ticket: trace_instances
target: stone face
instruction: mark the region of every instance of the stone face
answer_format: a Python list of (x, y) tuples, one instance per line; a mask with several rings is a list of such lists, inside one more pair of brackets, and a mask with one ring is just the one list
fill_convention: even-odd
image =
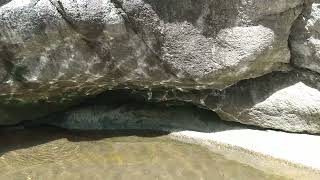
[[(18, 66), (25, 70), (18, 75), (25, 83), (32, 82), (42, 83), (40, 84), (57, 82), (60, 80), (77, 81), (77, 83), (81, 83), (85, 81), (94, 81), (102, 77), (106, 78), (110, 77), (120, 82), (124, 82), (128, 79), (133, 81), (140, 78), (145, 81), (150, 80), (149, 73), (159, 74), (160, 72), (166, 79), (166, 74), (162, 73), (163, 69), (160, 64), (146, 48), (144, 44), (125, 23), (122, 17), (110, 1), (81, 1), (77, 2), (63, 1), (49, 1), (41, 0), (36, 3), (17, 4), (13, 1), (1, 7), (0, 11), (1, 15), (1, 47), (2, 59), (11, 63), (14, 67)], [(157, 81), (160, 77), (153, 75), (152, 80)], [(7, 79), (19, 81), (19, 79), (12, 77)]]
[(226, 89), (221, 97), (220, 101), (217, 106), (213, 108), (223, 120), (237, 121), (246, 124), (248, 124), (268, 128), (279, 129), (294, 132), (301, 132), (320, 133), (320, 77), (318, 74), (305, 71), (294, 71), (286, 73), (282, 72), (275, 73), (252, 80), (248, 80), (241, 82), (236, 85)]
[[(287, 40), (292, 23), (300, 12), (302, 0), (296, 0), (290, 3), (282, 0), (274, 0), (279, 6), (273, 8), (272, 3), (260, 1), (210, 1), (202, 0), (198, 2), (169, 0), (163, 1), (89, 1), (85, 0), (73, 1), (59, 1), (53, 0), (25, 1), (14, 0), (4, 3), (0, 8), (1, 19), (0, 52), (2, 67), (0, 77), (4, 86), (12, 85), (22, 89), (18, 84), (22, 83), (55, 84), (62, 80), (74, 82), (83, 87), (82, 83), (87, 82), (93, 83), (98, 82), (108, 88), (120, 84), (132, 84), (152, 86), (161, 84), (193, 88), (196, 85), (221, 89), (240, 80), (259, 76), (275, 70), (283, 69), (284, 64), (289, 62), (289, 52), (287, 46)], [(265, 6), (270, 7), (266, 11)]]
[[(177, 104), (188, 102), (216, 112), (222, 119), (268, 128), (297, 132), (306, 131), (312, 133), (320, 132), (319, 122), (320, 112), (319, 74), (299, 69), (306, 68), (319, 73), (320, 52), (319, 27), (319, 0), (192, 0), (78, 0), (74, 1), (64, 0), (6, 0), (0, 2), (0, 125), (14, 124), (26, 120), (33, 120), (54, 112), (64, 111), (69, 108), (80, 103), (87, 102), (90, 97), (109, 91), (120, 91), (126, 89), (135, 96), (148, 101)], [(100, 115), (104, 118), (93, 118), (88, 127), (95, 123), (112, 126), (103, 119), (110, 119), (115, 114), (126, 120), (142, 118), (157, 125), (171, 124), (165, 120), (170, 116), (156, 116), (160, 113), (149, 107), (144, 106), (128, 111), (126, 105), (109, 111), (105, 104), (97, 111), (91, 108), (79, 110), (78, 114), (85, 113), (84, 117), (102, 111), (108, 111)], [(83, 117), (66, 115), (73, 124)], [(108, 96), (100, 101), (110, 102), (112, 98)], [(292, 69), (291, 65), (299, 67), (287, 72), (277, 72)], [(190, 122), (190, 126), (198, 127), (194, 122)], [(168, 113), (175, 110), (168, 108)], [(291, 58), (288, 43), (292, 54)], [(178, 110), (174, 113), (183, 113)]]
[(244, 80), (221, 91), (213, 90), (182, 90), (177, 89), (173, 90), (156, 90), (152, 92), (143, 92), (133, 95), (141, 98), (139, 99), (149, 100), (157, 102), (187, 102), (195, 104), (202, 108), (208, 109), (214, 111), (224, 120), (233, 121), (265, 128), (277, 129), (292, 132), (299, 132), (320, 133), (320, 75), (316, 73), (304, 70), (295, 69), (287, 72), (274, 72), (254, 79)]
[[(27, 72), (21, 75), (28, 81), (52, 81), (58, 79), (69, 79), (73, 78), (81, 73), (88, 76), (110, 76), (121, 83), (123, 79), (148, 81), (147, 72), (142, 72), (144, 66), (153, 66), (144, 60), (151, 55), (144, 43), (150, 37), (139, 39), (135, 33), (135, 26), (131, 27), (120, 10), (115, 8), (113, 3), (109, 1), (78, 1), (74, 2), (66, 1), (40, 1), (21, 4), (17, 0), (7, 3), (1, 7), (2, 18), (1, 23), (3, 29), (1, 39), (2, 53), (15, 55), (9, 60), (25, 68)], [(234, 14), (233, 10), (250, 8), (245, 13), (249, 14), (256, 10), (258, 5), (244, 5), (239, 3), (226, 12), (219, 12), (219, 15), (225, 19), (234, 19), (235, 22), (220, 23), (220, 19), (210, 19), (211, 15), (207, 17), (204, 11), (216, 11), (208, 6), (217, 5), (217, 9), (227, 7), (231, 4), (217, 1), (214, 5), (204, 1), (200, 1), (202, 6), (194, 7), (188, 2), (167, 1), (159, 3), (153, 1), (143, 3), (143, 7), (153, 7), (160, 10), (154, 12), (154, 16), (143, 20), (147, 23), (152, 20), (164, 21), (168, 25), (153, 27), (155, 31), (164, 32), (164, 37), (154, 35), (156, 39), (155, 44), (160, 44), (161, 53), (155, 53), (161, 58), (152, 57), (153, 61), (170, 65), (170, 72), (176, 76), (186, 73), (194, 80), (206, 78), (214, 82), (218, 76), (211, 77), (206, 75), (219, 70), (224, 66), (233, 66), (250, 60), (259, 62), (255, 57), (276, 48), (286, 48), (286, 42), (276, 37), (278, 33), (274, 27), (276, 23), (282, 23), (283, 19), (290, 22), (294, 20), (296, 15), (292, 12), (284, 13), (283, 17), (279, 14), (288, 7), (268, 12), (258, 12), (261, 19), (266, 22), (267, 26), (257, 21), (257, 13), (247, 18)], [(283, 27), (277, 27), (285, 31), (278, 37), (287, 36), (291, 23), (284, 23)], [(201, 19), (225, 26), (218, 29), (214, 26), (205, 24), (200, 27)], [(125, 1), (133, 6), (132, 13), (145, 13), (138, 11), (139, 6), (135, 1)], [(173, 13), (174, 8), (165, 9), (171, 2), (175, 8), (182, 8), (177, 17)], [(269, 62), (273, 64), (288, 61), (288, 56), (282, 56), (280, 60)], [(269, 20), (263, 20), (263, 14), (270, 16), (280, 16)], [(187, 74), (173, 80), (183, 82), (183, 78), (188, 78)], [(150, 77), (152, 81), (157, 81), (155, 72)], [(189, 17), (193, 18), (191, 23), (182, 22)], [(200, 26), (192, 26), (193, 21), (197, 21)], [(129, 11), (128, 16), (129, 20), (133, 19)], [(140, 28), (149, 29), (142, 24)], [(151, 45), (152, 51), (156, 52), (155, 48)], [(287, 49), (282, 55), (288, 55)], [(171, 25), (169, 21), (178, 22)], [(196, 13), (200, 17), (192, 17)], [(167, 39), (163, 43), (161, 38)], [(231, 59), (234, 55), (236, 60)], [(166, 79), (164, 73), (162, 78)]]
[[(203, 84), (210, 84), (217, 88), (223, 88), (240, 80), (259, 76), (275, 70), (280, 70), (282, 65), (289, 62), (290, 55), (287, 46), (287, 40), (292, 23), (300, 12), (302, 1), (297, 0), (293, 1), (246, 1), (234, 0), (228, 1), (216, 0), (212, 1), (204, 0), (197, 1), (187, 0), (182, 1), (176, 0), (166, 0), (162, 1), (150, 0), (139, 0), (135, 1), (127, 0), (114, 0), (118, 5), (126, 14), (131, 25), (139, 35), (146, 43), (174, 72), (180, 78), (192, 79), (194, 83)], [(274, 4), (280, 5), (275, 8)]]
[[(155, 58), (139, 38), (125, 23), (121, 15), (110, 1), (80, 1), (76, 2), (66, 1), (50, 1), (46, 0), (34, 1), (22, 1), (14, 0), (3, 4), (0, 8), (0, 84), (1, 103), (2, 110), (0, 124), (15, 123), (24, 119), (31, 119), (49, 112), (67, 107), (85, 96), (95, 95), (116, 84), (125, 82), (129, 80), (133, 82), (141, 80), (141, 84), (152, 81), (156, 83), (163, 79), (167, 79), (168, 75), (159, 60)], [(29, 111), (31, 106), (39, 107), (39, 104), (50, 107), (42, 112), (31, 110), (30, 115), (20, 116), (19, 111)]]
[(316, 72), (320, 73), (320, 0), (310, 0), (305, 3), (305, 7), (303, 13), (299, 17), (293, 26), (292, 31), (290, 38), (290, 43), (292, 51), (292, 60), (295, 65), (300, 67), (309, 69)]
[[(185, 108), (186, 104), (192, 103), (201, 108), (216, 112), (222, 120), (239, 122), (243, 124), (252, 125), (259, 127), (289, 131), (290, 132), (297, 132), (320, 133), (320, 75), (308, 71), (300, 70), (294, 70), (286, 72), (275, 72), (258, 78), (242, 81), (221, 91), (215, 90), (195, 90), (167, 89), (163, 88), (148, 90), (131, 89), (125, 90), (113, 90), (93, 99), (86, 101), (86, 107), (72, 110), (62, 114), (51, 116), (45, 120), (41, 119), (38, 121), (69, 128), (89, 129), (96, 128), (100, 129), (121, 128), (160, 128), (165, 127), (193, 129), (199, 131), (209, 131), (204, 125), (196, 126), (200, 119), (218, 119), (214, 113), (210, 114), (203, 110), (198, 114), (203, 114), (207, 118), (198, 118), (194, 116), (192, 108)], [(138, 104), (131, 104), (137, 100)]]
[(187, 102), (195, 104), (199, 107), (214, 111), (224, 120), (239, 122), (243, 124), (252, 125), (265, 128), (276, 129), (292, 132), (297, 132), (320, 133), (320, 74), (313, 72), (299, 69), (295, 69), (287, 72), (274, 72), (254, 79), (244, 80), (229, 87), (221, 91), (206, 89), (208, 90), (161, 90), (150, 92), (138, 93), (138, 97), (144, 97), (145, 100), (151, 100), (157, 102), (168, 102), (175, 103), (175, 101), (182, 102)]

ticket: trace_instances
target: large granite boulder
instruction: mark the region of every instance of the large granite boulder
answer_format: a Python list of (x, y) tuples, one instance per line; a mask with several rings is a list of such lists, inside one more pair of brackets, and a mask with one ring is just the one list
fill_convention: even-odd
[(174, 104), (178, 102), (186, 102), (195, 104), (202, 108), (208, 109), (214, 111), (224, 120), (239, 122), (243, 124), (252, 125), (265, 128), (276, 129), (292, 132), (297, 132), (320, 133), (320, 74), (306, 70), (299, 69), (295, 69), (285, 72), (274, 72), (254, 79), (244, 80), (237, 83), (221, 91), (209, 89), (203, 90), (183, 90), (175, 89), (165, 90), (161, 89), (152, 91), (142, 91), (130, 93), (139, 98), (147, 101), (166, 102), (170, 104)]
[(290, 58), (287, 41), (292, 23), (301, 11), (302, 0), (295, 0), (291, 3), (282, 0), (264, 1), (242, 1), (238, 0), (226, 1), (217, 0), (213, 1), (202, 0), (198, 2), (188, 0), (180, 1), (173, 0), (157, 1), (115, 1), (107, 0), (85, 1), (62, 1), (55, 0), (23, 1), (13, 0), (1, 6), (0, 11), (1, 39), (2, 77), (3, 83), (32, 82), (43, 84), (48, 83), (53, 84), (63, 80), (79, 83), (104, 79), (108, 83), (106, 86), (129, 83), (148, 85), (163, 84), (175, 86), (187, 86), (192, 88), (198, 85), (214, 88), (223, 88), (240, 80), (259, 76), (275, 70), (281, 69), (284, 64), (288, 63)]
[(270, 74), (256, 79), (243, 81), (234, 86), (228, 88), (224, 91), (219, 103), (215, 106), (213, 108), (223, 120), (237, 121), (242, 123), (266, 128), (279, 129), (292, 132), (299, 132), (320, 133), (320, 75), (316, 73), (312, 73), (307, 71), (292, 71), (288, 72), (279, 72)]
[(222, 89), (243, 79), (253, 78), (277, 70), (284, 69), (289, 61), (290, 55), (287, 45), (287, 41), (292, 24), (301, 11), (303, 0), (273, 0), (269, 1), (259, 0), (201, 0), (197, 1), (185, 0), (166, 0), (162, 1), (150, 0), (79, 0), (75, 1), (63, 0), (5, 0), (0, 2), (0, 124), (13, 124), (22, 120), (31, 119), (42, 116), (50, 112), (60, 111), (77, 103), (88, 96), (95, 95), (118, 86), (129, 88), (133, 86), (142, 87), (167, 86), (181, 88), (197, 89), (201, 88)]
[(299, 67), (306, 68), (316, 72), (320, 73), (320, 0), (308, 0), (305, 4), (303, 13), (299, 17), (294, 24), (292, 30), (290, 37), (290, 42), (292, 53), (292, 60), (294, 64)]
[[(238, 122), (249, 125), (266, 128), (283, 130), (291, 132), (297, 132), (320, 133), (320, 75), (316, 73), (308, 71), (295, 69), (287, 72), (274, 72), (254, 79), (244, 80), (221, 91), (209, 89), (202, 90), (171, 88), (113, 90), (105, 92), (97, 97), (87, 100), (82, 106), (63, 113), (52, 115), (44, 119), (38, 119), (35, 123), (47, 123), (52, 124), (66, 128), (92, 129), (93, 128), (101, 129), (124, 128), (142, 128), (153, 129), (166, 127), (181, 128), (208, 131), (199, 120), (196, 116), (192, 115), (193, 110), (188, 104), (194, 104), (203, 109), (216, 112), (211, 114), (206, 111), (198, 111), (205, 116), (207, 120), (215, 120), (217, 115), (223, 120)], [(197, 126), (197, 121), (202, 126)]]
[(254, 79), (244, 80), (221, 91), (208, 89), (206, 90), (165, 90), (162, 89), (151, 92), (146, 91), (144, 94), (131, 93), (141, 99), (158, 102), (167, 102), (170, 104), (174, 104), (178, 102), (186, 102), (195, 104), (202, 108), (208, 109), (214, 111), (224, 120), (239, 122), (245, 124), (266, 128), (283, 130), (291, 132), (297, 132), (320, 133), (320, 74), (304, 70), (295, 69), (287, 72), (274, 72)]
[(199, 84), (221, 89), (240, 80), (256, 77), (270, 72), (276, 70), (282, 69), (285, 64), (289, 62), (290, 54), (287, 45), (287, 41), (292, 23), (301, 12), (303, 0), (273, 0), (269, 1), (259, 0), (250, 1), (242, 0), (164, 0), (160, 1), (154, 0), (113, 0), (124, 13), (129, 24), (154, 53), (160, 58), (179, 79), (188, 79), (193, 81), (193, 84)]
[(1, 4), (0, 11), (0, 97), (0, 117), (0, 124), (12, 124), (44, 115), (50, 112), (60, 111), (77, 103), (87, 96), (94, 95), (102, 92), (107, 88), (111, 88), (117, 84), (129, 81), (145, 83), (151, 81), (155, 83), (168, 78), (169, 74), (158, 59), (148, 49), (144, 43), (125, 22), (119, 12), (109, 0), (86, 1), (51, 1), (47, 0), (29, 1), (12, 0)]
[[(0, 0), (0, 125), (11, 124), (42, 117), (53, 112), (61, 111), (85, 101), (90, 97), (108, 91), (128, 89), (149, 101), (170, 103), (189, 102), (215, 112), (223, 119), (268, 128), (280, 129), (288, 131), (316, 133), (320, 132), (320, 111), (319, 74), (299, 69), (284, 72), (291, 68), (288, 38), (292, 55), (292, 61), (295, 66), (306, 68), (319, 73), (319, 0), (200, 0), (196, 1), (190, 0), (79, 0), (75, 1), (63, 0)], [(136, 115), (142, 117), (149, 114), (156, 116), (153, 109), (146, 107), (137, 109), (132, 119), (137, 119)], [(131, 112), (121, 111), (126, 118), (131, 117)], [(88, 114), (96, 111), (95, 110), (80, 110)], [(161, 118), (153, 120), (161, 125)], [(106, 102), (110, 100), (110, 96), (101, 100)], [(103, 117), (108, 117), (112, 114), (102, 113)], [(103, 123), (99, 117), (96, 122)], [(169, 108), (168, 112), (174, 111)]]

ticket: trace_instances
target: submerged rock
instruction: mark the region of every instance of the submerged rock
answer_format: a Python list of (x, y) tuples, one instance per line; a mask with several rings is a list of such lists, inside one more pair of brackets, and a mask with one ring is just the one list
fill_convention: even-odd
[(168, 130), (172, 131), (177, 130), (191, 130), (205, 132), (210, 132), (225, 124), (219, 124), (219, 118), (215, 113), (193, 107), (189, 105), (185, 106), (166, 106), (165, 104), (159, 105), (147, 103), (146, 104), (128, 103), (130, 104), (114, 105), (100, 105), (79, 107), (63, 113), (58, 113), (42, 120), (41, 118), (39, 122), (34, 121), (33, 124), (40, 123), (54, 125), (68, 129), (89, 130), (98, 130), (96, 129), (105, 130), (137, 129), (162, 130)]

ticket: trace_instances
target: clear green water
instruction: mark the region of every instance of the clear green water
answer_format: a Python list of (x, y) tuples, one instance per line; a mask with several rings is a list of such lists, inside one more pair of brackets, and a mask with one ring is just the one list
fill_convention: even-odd
[(11, 130), (1, 130), (0, 133), (0, 179), (13, 179), (22, 180), (37, 179), (41, 180), (72, 179), (88, 179), (119, 180), (123, 179), (136, 180), (150, 179), (179, 180), (197, 180), (218, 179), (216, 180), (233, 179), (253, 180), (262, 179), (286, 179), (272, 174), (267, 174), (252, 167), (230, 160), (225, 159), (222, 155), (215, 154), (204, 148), (194, 145), (186, 144), (171, 140), (163, 133), (134, 131), (118, 132), (70, 132), (48, 128), (43, 129)]

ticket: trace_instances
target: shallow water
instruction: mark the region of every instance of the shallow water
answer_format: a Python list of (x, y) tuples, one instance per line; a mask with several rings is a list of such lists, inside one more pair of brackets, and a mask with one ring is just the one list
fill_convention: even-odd
[(41, 180), (60, 179), (127, 179), (133, 180), (154, 179), (194, 180), (203, 179), (242, 179), (246, 180), (251, 179), (285, 179), (285, 178), (263, 172), (247, 165), (241, 164), (235, 161), (225, 159), (223, 156), (211, 152), (205, 148), (199, 146), (187, 144), (175, 141), (168, 138), (165, 133), (157, 132), (141, 131), (73, 132), (48, 128), (42, 128), (40, 129), (21, 129), (1, 130), (0, 133), (0, 179), (37, 179)]

